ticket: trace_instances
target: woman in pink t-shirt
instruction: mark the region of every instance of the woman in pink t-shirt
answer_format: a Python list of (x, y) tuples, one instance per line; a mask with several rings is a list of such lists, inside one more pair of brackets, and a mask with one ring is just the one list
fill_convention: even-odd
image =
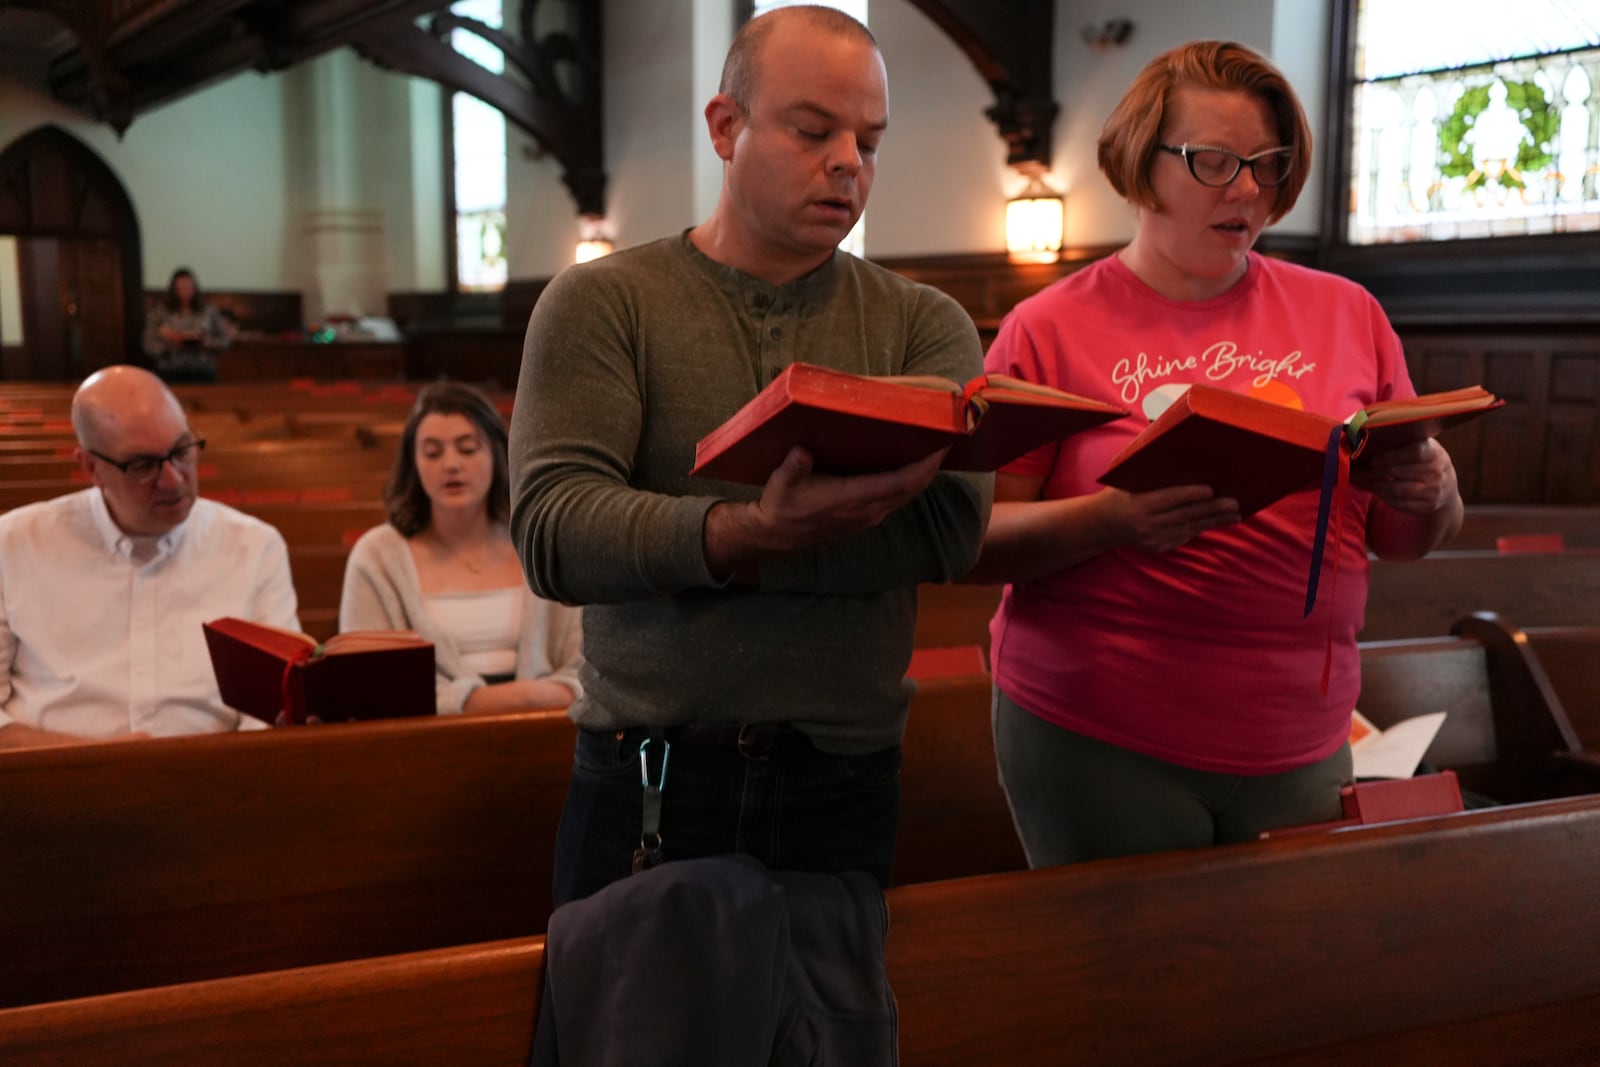
[(1372, 401), (1414, 395), (1398, 340), (1374, 298), (1347, 280), (1252, 253), (1259, 232), (1291, 209), (1310, 170), (1311, 138), (1303, 109), (1281, 73), (1243, 45), (1193, 42), (1158, 57), (1141, 73), (1109, 119), (1099, 141), (1099, 167), (1136, 212), (1137, 231), (1128, 246), (1026, 300), (1009, 315), (987, 357), (987, 368), (1122, 404), (1134, 414), (1025, 457), (1000, 472), (984, 554), (971, 580), (1010, 583), (992, 625), (996, 744), (1001, 776), (1032, 866), (1253, 839), (1264, 828), (1334, 818), (1351, 768), (1346, 735), (1359, 686), (1358, 632), (1365, 606), (1368, 549), (1384, 558), (1417, 558), (1455, 534), (1463, 510), (1450, 457), (1433, 439), (1373, 458), (1346, 494), (1332, 524), (1317, 609), (1302, 618), (1318, 500), (1315, 489), (1294, 493), (1241, 521), (1237, 503), (1194, 485), (1133, 494), (1097, 484), (1110, 459), (1191, 384), (1204, 383), (1343, 419)]

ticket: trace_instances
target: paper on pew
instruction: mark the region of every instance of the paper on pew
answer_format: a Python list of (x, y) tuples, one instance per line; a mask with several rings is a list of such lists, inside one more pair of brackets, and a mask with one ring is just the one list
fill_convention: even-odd
[(1439, 712), (1409, 718), (1385, 730), (1380, 730), (1357, 710), (1352, 713), (1351, 747), (1354, 777), (1358, 779), (1373, 778), (1407, 778), (1413, 776), (1421, 759), (1441, 727), (1447, 713)]

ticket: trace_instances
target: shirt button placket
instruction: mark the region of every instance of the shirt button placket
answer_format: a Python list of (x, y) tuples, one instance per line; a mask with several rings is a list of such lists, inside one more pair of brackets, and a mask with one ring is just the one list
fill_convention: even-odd
[(158, 655), (156, 618), (157, 608), (156, 581), (149, 566), (135, 568), (132, 576), (128, 644), (130, 663), (129, 708), (130, 730), (142, 730), (155, 713), (158, 703), (156, 669)]

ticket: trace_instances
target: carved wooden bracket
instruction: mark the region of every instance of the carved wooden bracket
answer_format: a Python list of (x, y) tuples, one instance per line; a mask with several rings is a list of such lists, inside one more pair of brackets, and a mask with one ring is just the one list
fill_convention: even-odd
[(997, 102), (984, 112), (996, 125), (1007, 148), (1007, 163), (1024, 169), (1041, 171), (1049, 167), (1052, 147), (1052, 125), (1060, 109), (1053, 96), (1054, 0), (1010, 0), (1004, 4), (988, 0), (910, 0), (911, 4), (936, 24), (965, 54), (994, 93)]
[[(446, 11), (433, 16), (426, 31), (405, 18), (379, 19), (359, 29), (349, 42), (366, 58), (386, 68), (435, 81), (450, 90), (468, 93), (500, 111), (561, 162), (564, 181), (575, 198), (580, 215), (604, 215), (606, 177), (602, 138), (601, 5), (583, 0), (557, 0), (565, 15), (566, 29), (539, 35), (534, 31), (541, 0), (528, 0), (522, 5), (516, 36)], [(456, 28), (470, 32), (497, 48), (506, 58), (507, 74), (493, 73), (455, 51), (444, 40)]]
[(131, 123), (135, 112), (135, 88), (124, 72), (108, 55), (108, 43), (120, 25), (141, 16), (141, 10), (159, 6), (152, 0), (140, 3), (127, 0), (111, 3), (94, 0), (13, 0), (10, 6), (41, 12), (63, 23), (76, 40), (79, 48), (67, 65), (81, 68), (83, 85), (79, 100), (97, 120), (109, 123), (120, 137)]

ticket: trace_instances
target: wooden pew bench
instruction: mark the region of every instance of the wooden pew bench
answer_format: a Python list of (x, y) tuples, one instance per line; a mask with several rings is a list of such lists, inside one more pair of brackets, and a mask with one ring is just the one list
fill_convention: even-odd
[[(891, 889), (887, 972), (898, 1003), (900, 1061), (909, 1067), (1077, 1064), (1593, 1063), (1600, 1059), (1600, 969), (1592, 965), (1600, 919), (1591, 899), (1600, 870), (1600, 798), (1588, 797), (1328, 834)], [(544, 939), (527, 938), (0, 1011), (0, 1058), (13, 1067), (161, 1062), (238, 1067), (287, 1063), (352, 1067), (400, 1064), (507, 1067), (526, 1063), (537, 1016)]]
[(1582, 748), (1600, 753), (1600, 626), (1583, 627), (1528, 627), (1523, 632), (1534, 657), (1546, 673)]
[(1594, 966), (1600, 915), (1591, 903), (1600, 872), (1600, 799), (1591, 797), (1315, 836), (908, 887), (890, 893), (889, 971), (900, 1008), (901, 1059), (906, 1065), (1205, 1064), (1291, 1064), (1586, 1063), (1600, 1060), (1600, 969)]
[(1434, 768), (1455, 770), (1464, 789), (1506, 804), (1555, 797), (1572, 789), (1553, 757), (1579, 748), (1576, 737), (1558, 698), (1517, 632), (1504, 619), (1485, 613), (1457, 620), (1450, 637), (1407, 639), (1362, 644), (1362, 685), (1357, 708), (1382, 729), (1404, 719), (1439, 711), (1447, 712), (1442, 728), (1422, 758)]
[[(575, 729), (564, 712), (520, 712), (501, 715), (381, 722), (0, 753), (0, 856), (29, 856), (29, 863), (0, 866), (0, 1006), (541, 932), (550, 909), (554, 835), (571, 770)], [(898, 881), (1017, 868), (1023, 864), (995, 773), (988, 723), (986, 675), (926, 685), (913, 700), (902, 781), (901, 851), (896, 858)]]
[(894, 883), (903, 885), (971, 875), (1023, 869), (1027, 864), (999, 781), (991, 723), (992, 680), (986, 673), (922, 681), (911, 703), (904, 740), (899, 823), (893, 867)]
[(1455, 620), (1476, 611), (1494, 611), (1519, 626), (1600, 625), (1600, 550), (1581, 549), (1560, 554), (1501, 554), (1494, 552), (1437, 552), (1415, 562), (1373, 561), (1364, 628), (1359, 636), (1365, 641), (1444, 634)]
[(990, 645), (989, 623), (999, 606), (1004, 586), (957, 583), (938, 584), (924, 583), (918, 589), (918, 611), (915, 636), (915, 647), (952, 647), (976, 645), (983, 649), (986, 659)]
[(373, 498), (364, 500), (344, 502), (253, 502), (244, 498), (232, 505), (277, 528), (291, 548), (302, 546), (348, 547), (347, 537), (356, 532), (361, 532), (387, 521), (387, 512), (381, 500)]
[(346, 724), (0, 753), (0, 989), (0, 1006), (539, 933), (549, 913), (554, 832), (570, 775), (575, 729), (562, 710)]
[(1496, 550), (1499, 538), (1541, 534), (1558, 534), (1567, 548), (1600, 547), (1600, 506), (1590, 505), (1467, 505), (1462, 528), (1446, 547), (1450, 550)]
[(291, 574), (296, 592), (298, 612), (302, 630), (320, 642), (338, 632), (338, 619), (344, 572), (350, 550), (340, 544), (294, 544), (289, 547)]

